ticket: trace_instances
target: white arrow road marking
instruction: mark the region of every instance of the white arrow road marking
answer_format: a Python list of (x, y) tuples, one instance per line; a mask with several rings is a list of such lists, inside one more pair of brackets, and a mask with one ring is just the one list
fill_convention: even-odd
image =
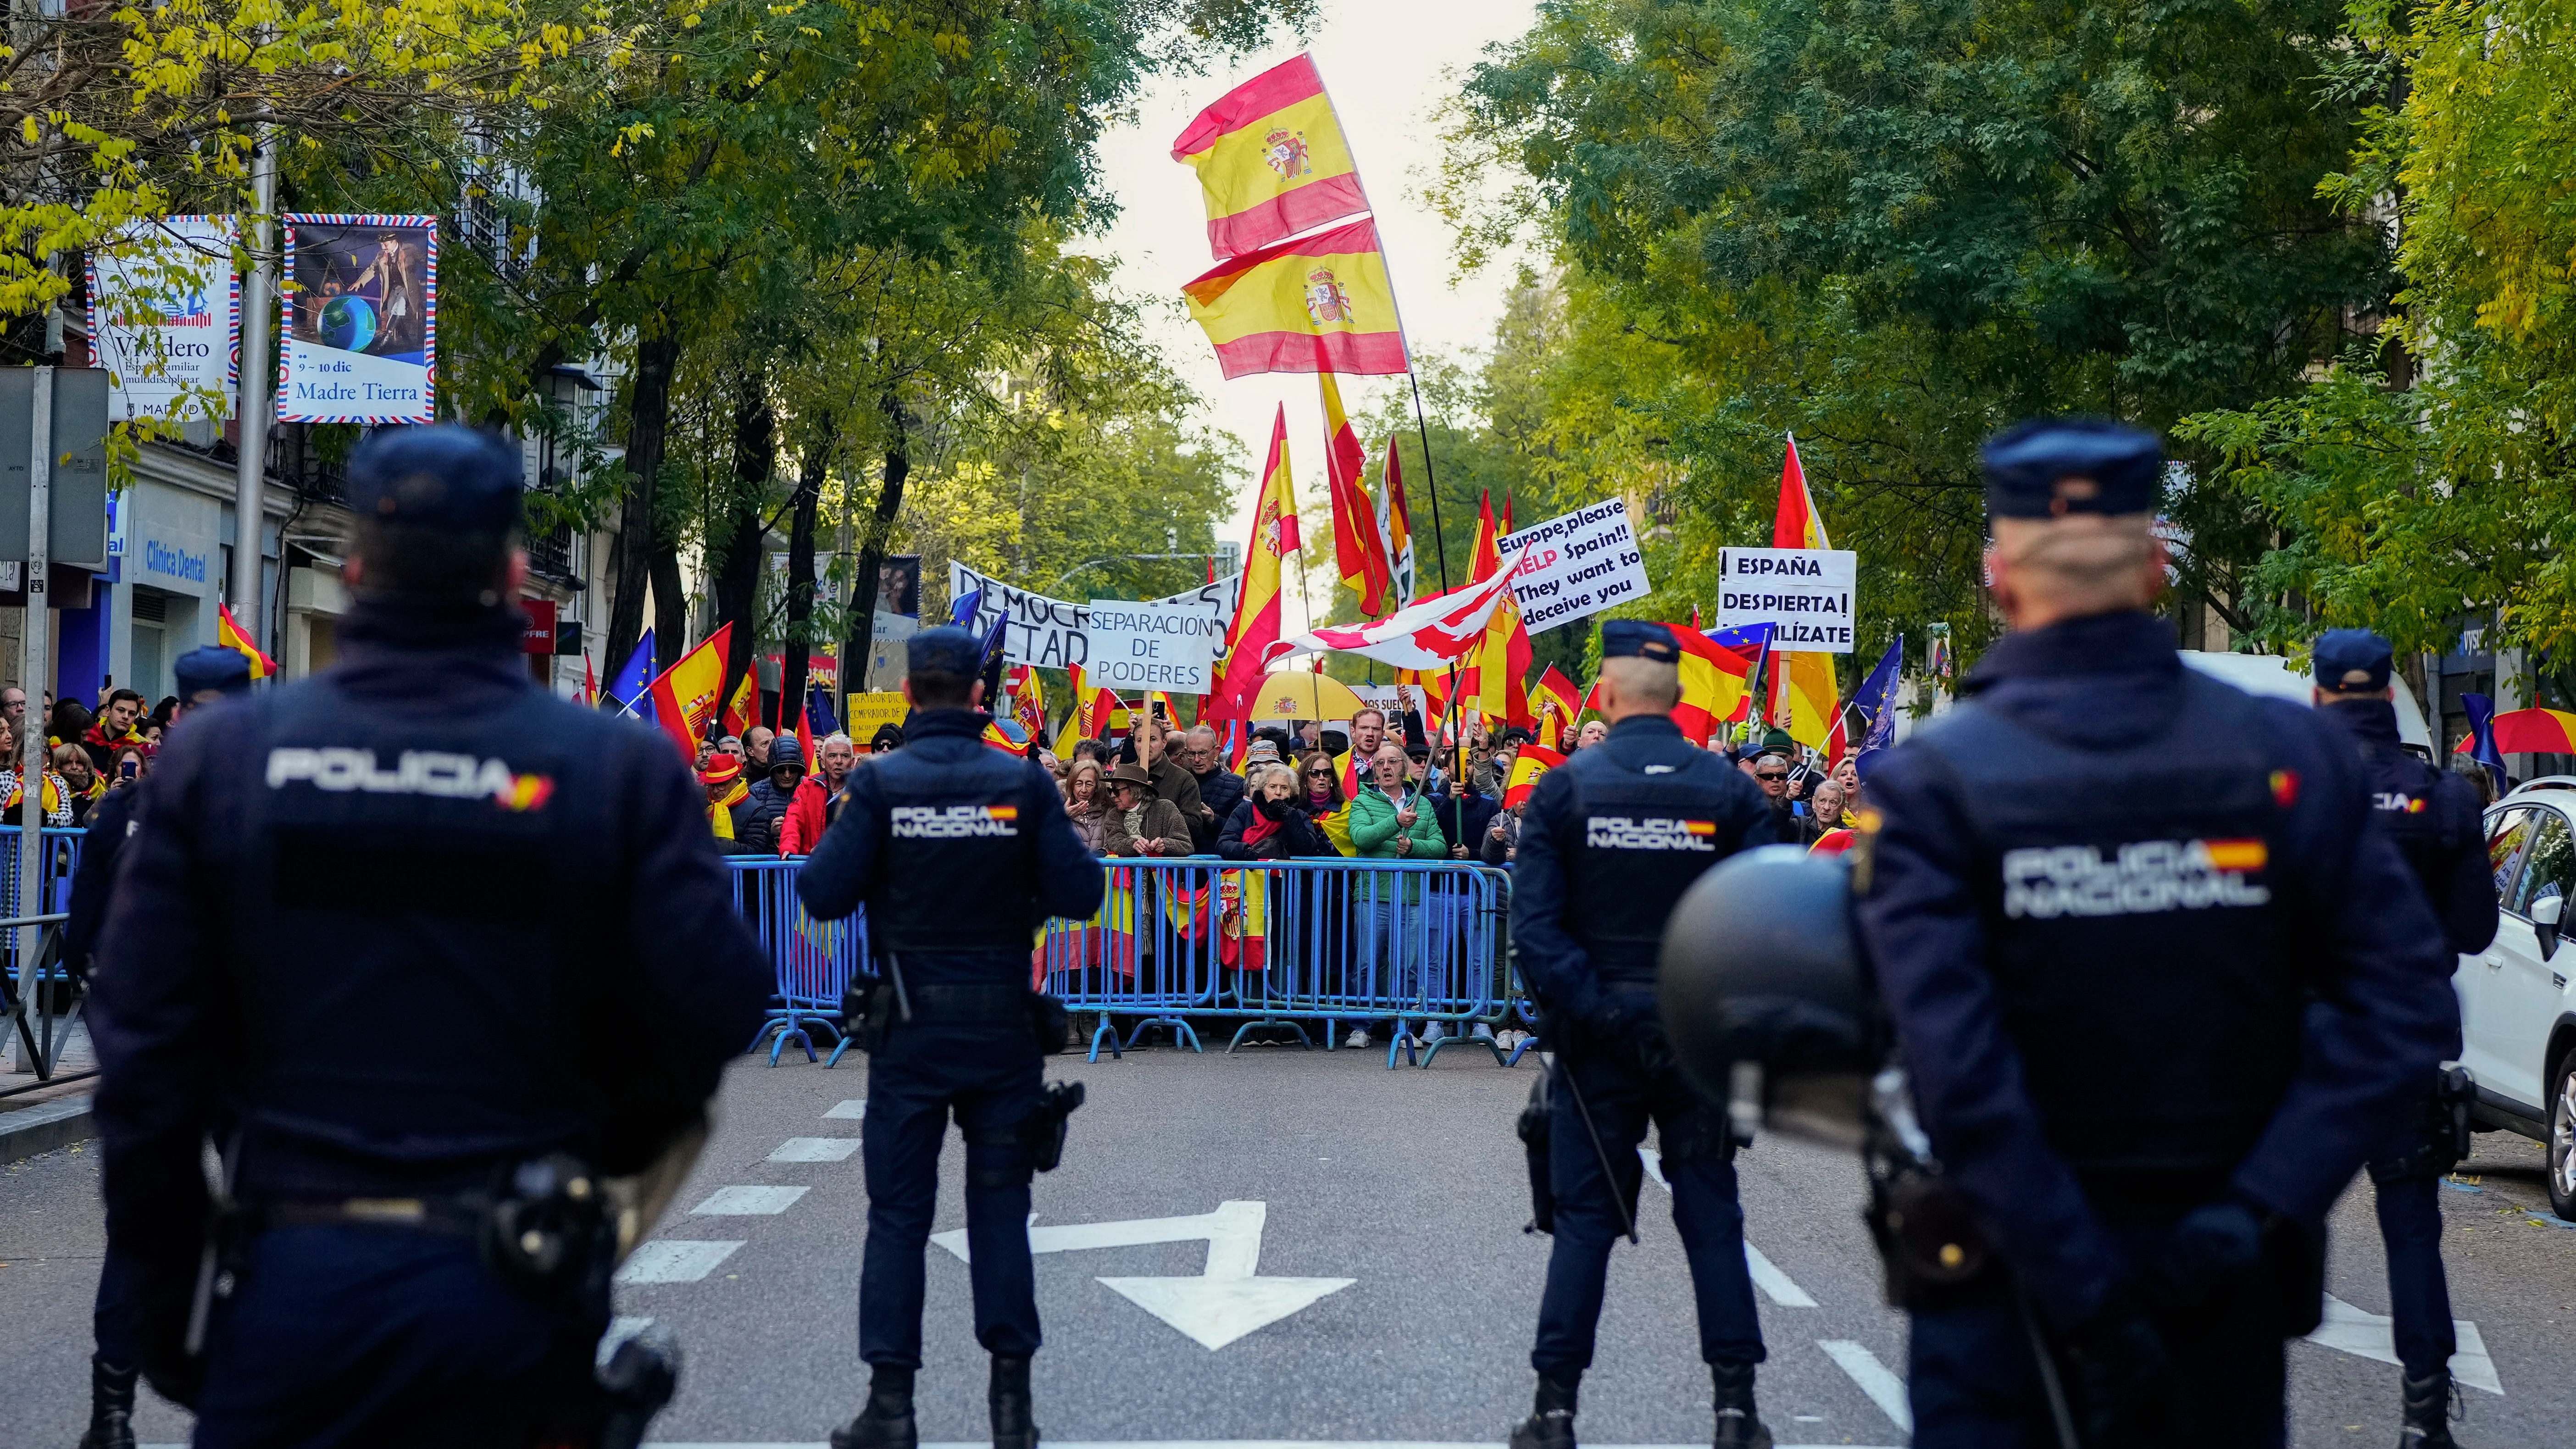
[(782, 1213), (811, 1189), (803, 1186), (767, 1186), (735, 1185), (720, 1188), (691, 1210), (693, 1215), (776, 1215)]
[[(1033, 1255), (1206, 1239), (1210, 1247), (1203, 1273), (1195, 1277), (1099, 1277), (1099, 1281), (1212, 1351), (1280, 1320), (1355, 1282), (1350, 1278), (1264, 1277), (1255, 1273), (1267, 1206), (1260, 1201), (1225, 1201), (1211, 1213), (1180, 1217), (1030, 1228), (1028, 1234)], [(935, 1234), (931, 1240), (963, 1261), (970, 1261), (965, 1229)]]
[(823, 1114), (823, 1118), (838, 1120), (865, 1120), (866, 1099), (847, 1099), (840, 1102)]
[(640, 1245), (615, 1275), (617, 1283), (644, 1284), (700, 1281), (744, 1243), (739, 1241), (660, 1240)]
[(1853, 1340), (1819, 1341), (1818, 1345), (1899, 1428), (1910, 1435), (1913, 1427), (1905, 1382), (1864, 1346)]
[[(1818, 1303), (1748, 1240), (1744, 1245), (1749, 1273), (1754, 1283), (1777, 1307), (1816, 1308)], [(1640, 1146), (1638, 1151), (1647, 1172), (1654, 1182), (1670, 1191), (1670, 1185), (1662, 1171), (1659, 1151)]]
[(806, 1163), (843, 1161), (852, 1155), (862, 1144), (855, 1138), (791, 1137), (782, 1142), (768, 1157), (769, 1161)]
[[(2393, 1346), (2393, 1319), (2374, 1314), (2329, 1295), (2325, 1298), (2323, 1323), (2306, 1341), (2334, 1350), (2389, 1364), (2400, 1363)], [(2475, 1322), (2454, 1319), (2455, 1351), (2448, 1366), (2458, 1383), (2503, 1396), (2495, 1364), (2484, 1347), (2482, 1336)]]

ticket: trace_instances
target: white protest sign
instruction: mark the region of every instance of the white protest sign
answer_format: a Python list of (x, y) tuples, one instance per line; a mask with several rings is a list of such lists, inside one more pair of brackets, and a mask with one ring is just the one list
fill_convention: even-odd
[(1726, 629), (1772, 624), (1774, 650), (1849, 653), (1854, 649), (1854, 584), (1857, 557), (1853, 551), (1749, 548), (1722, 548), (1720, 592), (1715, 628)]
[[(979, 635), (990, 630), (998, 618), (1008, 617), (1010, 624), (1004, 636), (1004, 654), (1008, 662), (1061, 670), (1077, 664), (1090, 668), (1088, 629), (1089, 606), (1026, 591), (952, 560), (949, 571), (950, 599), (959, 600), (981, 588), (982, 595), (972, 627)], [(1240, 592), (1240, 575), (1148, 603), (1196, 607), (1216, 619), (1207, 648), (1211, 660), (1222, 654), (1224, 635), (1234, 616)]]
[(1522, 558), (1523, 571), (1513, 585), (1528, 632), (1534, 635), (1560, 624), (1595, 614), (1652, 591), (1624, 501), (1612, 498), (1507, 535), (1498, 542), (1501, 556), (1507, 564)]
[(111, 415), (118, 418), (165, 417), (229, 418), (234, 415), (234, 380), (238, 343), (239, 286), (232, 260), (232, 218), (188, 216), (176, 217), (90, 256), (88, 267), (99, 361), (112, 371)]
[(1086, 614), (1086, 684), (1124, 694), (1154, 690), (1199, 694), (1212, 690), (1210, 638), (1220, 645), (1228, 621), (1200, 601), (1143, 603), (1093, 599)]

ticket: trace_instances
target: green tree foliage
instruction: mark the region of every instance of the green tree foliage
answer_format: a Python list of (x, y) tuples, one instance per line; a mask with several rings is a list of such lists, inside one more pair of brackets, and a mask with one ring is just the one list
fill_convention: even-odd
[[(2011, 419), (2048, 412), (2106, 412), (2160, 427), (2191, 411), (2272, 397), (2345, 342), (2346, 319), (2383, 302), (2391, 282), (2379, 234), (2316, 197), (2353, 142), (2359, 105), (2320, 86), (2342, 13), (2326, 0), (2183, 6), (2032, 0), (1789, 0), (1559, 0), (1530, 32), (1474, 71), (1453, 114), (1443, 203), (1466, 228), (1470, 264), (1513, 235), (1529, 235), (1563, 271), (1544, 364), (1523, 364), (1514, 387), (1540, 403), (1520, 435), (1546, 450), (1545, 473), (1579, 492), (1652, 458), (1673, 523), (1665, 584), (1704, 596), (1716, 545), (1767, 542), (1784, 434), (1794, 431), (1836, 544), (1861, 550), (1865, 633), (1948, 619), (1972, 645), (1987, 626), (1977, 602), (1978, 440)], [(2183, 485), (2167, 509), (2191, 537), (2186, 588), (2233, 612), (2242, 589), (2235, 572), (2263, 543), (2262, 521), (2236, 492)]]

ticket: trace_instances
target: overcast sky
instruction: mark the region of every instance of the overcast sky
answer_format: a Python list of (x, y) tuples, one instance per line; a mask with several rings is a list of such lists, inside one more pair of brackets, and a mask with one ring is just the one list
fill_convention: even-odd
[[(1490, 43), (1520, 35), (1533, 20), (1533, 0), (1324, 0), (1323, 19), (1304, 46), (1284, 42), (1225, 71), (1161, 82), (1142, 98), (1137, 121), (1110, 131), (1101, 147), (1106, 180), (1122, 208), (1118, 222), (1086, 249), (1117, 257), (1119, 284), (1131, 293), (1171, 302), (1153, 319), (1152, 335), (1170, 362), (1207, 399), (1207, 419), (1242, 439), (1244, 473), (1258, 472), (1276, 411), (1284, 403), (1299, 504), (1312, 508), (1324, 498), (1321, 407), (1312, 375), (1273, 374), (1223, 381), (1204, 335), (1177, 303), (1181, 284), (1211, 267), (1202, 197), (1194, 171), (1170, 157), (1171, 142), (1201, 109), (1243, 81), (1305, 49), (1313, 54), (1357, 159), (1377, 220), (1413, 349), (1452, 352), (1486, 345), (1514, 271), (1508, 261), (1456, 280), (1449, 230), (1417, 197), (1439, 166), (1433, 111)], [(1343, 380), (1344, 403), (1354, 416), (1373, 410), (1383, 391), (1404, 385), (1401, 378)], [(1240, 542), (1248, 524), (1253, 485), (1247, 483), (1228, 533)], [(1310, 561), (1329, 563), (1329, 536), (1307, 540)], [(1292, 588), (1286, 614), (1292, 632), (1303, 631), (1302, 610)], [(1319, 614), (1325, 605), (1326, 570), (1312, 581)], [(1384, 439), (1367, 435), (1363, 440), (1374, 454)]]

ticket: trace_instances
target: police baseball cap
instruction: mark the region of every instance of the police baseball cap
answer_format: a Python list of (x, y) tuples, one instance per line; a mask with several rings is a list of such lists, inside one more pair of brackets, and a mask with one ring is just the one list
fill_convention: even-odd
[(2389, 688), (2393, 653), (2391, 641), (2371, 630), (2344, 629), (2326, 632), (2315, 643), (2312, 654), (2313, 676), (2317, 688), (2347, 692), (2375, 692)]
[(1641, 657), (1658, 663), (1677, 664), (1680, 651), (1668, 626), (1663, 623), (1622, 619), (1607, 621), (1601, 626), (1602, 658)]
[(2090, 418), (2032, 419), (1987, 439), (1982, 448), (1989, 517), (2041, 519), (2080, 513), (2123, 515), (2151, 512), (2156, 503), (2164, 461), (2154, 436), (2115, 422)]
[(360, 518), (456, 532), (505, 532), (520, 524), (522, 475), (519, 452), (496, 436), (459, 425), (380, 427), (361, 444), (348, 463), (346, 487), (347, 506)]
[(910, 672), (938, 674), (971, 678), (981, 671), (984, 642), (967, 629), (950, 624), (920, 631), (909, 640), (907, 655)]
[(200, 692), (215, 691), (228, 695), (246, 692), (252, 681), (249, 659), (237, 650), (215, 646), (204, 646), (183, 655), (173, 663), (174, 680), (180, 700), (192, 703)]

